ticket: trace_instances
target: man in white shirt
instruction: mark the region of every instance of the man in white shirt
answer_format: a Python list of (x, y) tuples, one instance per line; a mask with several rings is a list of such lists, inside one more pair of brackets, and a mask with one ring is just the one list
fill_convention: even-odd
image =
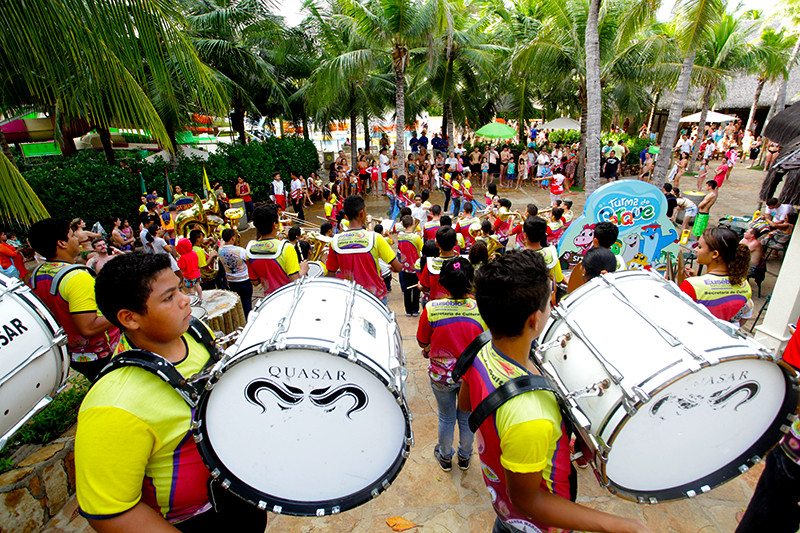
[(453, 151), (457, 157), (461, 157), (465, 153), (465, 149), (463, 147), (463, 143), (459, 142), (457, 146)]
[(379, 162), (379, 167), (382, 179), (381, 180), (384, 185), (384, 195), (386, 192), (386, 187), (387, 173), (390, 168), (390, 160), (387, 154), (387, 149), (383, 147), (380, 151)]
[(219, 260), (225, 271), (229, 286), (231, 290), (237, 293), (240, 297), (245, 318), (247, 318), (251, 309), (253, 286), (249, 278), (247, 264), (247, 257), (246, 250), (239, 246), (234, 245), (236, 233), (233, 229), (228, 228), (222, 231), (222, 236), (223, 244), (219, 249)]
[(414, 204), (410, 208), (412, 217), (418, 222), (421, 228), (423, 223), (427, 221), (427, 217), (428, 211), (422, 205), (422, 199), (420, 195), (414, 197)]
[(764, 212), (765, 218), (772, 223), (779, 223), (783, 222), (787, 219), (788, 215), (794, 212), (794, 207), (789, 204), (779, 204), (778, 198), (770, 198), (767, 202)]
[(293, 208), (299, 219), (305, 220), (303, 205), (303, 182), (295, 172), (291, 172), (291, 185), (290, 183), (291, 190), (290, 194)]
[(712, 136), (709, 136), (706, 142), (703, 159), (710, 161), (713, 155), (716, 150), (716, 144)]
[(679, 148), (680, 152), (690, 154), (692, 149), (692, 144), (687, 135), (686, 134), (682, 134), (680, 139), (676, 145), (676, 150)]
[(543, 174), (547, 165), (550, 163), (550, 158), (547, 152), (543, 150), (537, 158), (537, 177), (541, 177)]

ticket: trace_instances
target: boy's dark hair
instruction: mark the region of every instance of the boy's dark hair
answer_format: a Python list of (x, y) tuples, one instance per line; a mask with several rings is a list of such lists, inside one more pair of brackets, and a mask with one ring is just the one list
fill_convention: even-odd
[(484, 220), (481, 224), (481, 229), (483, 233), (486, 233), (490, 235), (493, 233), (492, 227), (492, 223), (488, 220)]
[(424, 268), (426, 266), (427, 258), (432, 257), (439, 257), (440, 251), (436, 244), (436, 240), (430, 239), (424, 242), (421, 252), (420, 259), (421, 268)]
[[(549, 271), (541, 254), (531, 250), (512, 250), (480, 267), (475, 278), (475, 296), (480, 313), (495, 338), (516, 337), (522, 333), (525, 323), (534, 312), (546, 310), (551, 294), (551, 288), (549, 280)], [(513, 309), (514, 313), (508, 313), (508, 309)]]
[(573, 202), (572, 200), (564, 200), (563, 202), (567, 209), (571, 209)]
[(92, 240), (92, 247), (97, 244), (101, 242), (106, 242), (106, 244), (108, 244), (104, 238), (102, 237), (98, 237)]
[(403, 228), (406, 228), (413, 227), (414, 223), (414, 218), (410, 215), (406, 215), (402, 217), (401, 221)]
[(463, 209), (466, 214), (470, 214), (473, 212), (473, 208), (472, 203), (468, 201), (469, 202), (465, 202), (463, 206)]
[(483, 264), (489, 260), (488, 248), (485, 242), (481, 241), (476, 241), (471, 247), (469, 253), (469, 260), (471, 264), (476, 265)]
[(28, 241), (35, 252), (47, 259), (55, 258), (57, 251), (57, 245), (58, 241), (68, 241), (70, 228), (70, 223), (64, 219), (58, 218), (48, 218), (35, 223), (30, 228), (28, 235)]
[(717, 182), (714, 180), (709, 180), (705, 183), (708, 185), (714, 190), (717, 188)]
[(382, 234), (384, 230), (382, 224), (376, 224), (373, 229), (374, 232), (380, 234)]
[(293, 241), (299, 238), (302, 232), (301, 231), (300, 227), (296, 226), (291, 226), (293, 227), (290, 227), (287, 233), (288, 240)]
[(584, 280), (588, 281), (600, 275), (603, 271), (608, 272), (615, 272), (617, 264), (615, 255), (610, 250), (605, 247), (594, 247), (587, 251), (582, 260), (582, 266), (585, 271)]
[(773, 208), (779, 205), (779, 201), (778, 199), (773, 197), (767, 200), (766, 204), (768, 207)]
[(454, 299), (462, 299), (471, 291), (474, 274), (474, 268), (468, 260), (461, 257), (456, 257), (445, 261), (441, 269), (439, 277), (439, 284), (443, 286)]
[(442, 211), (442, 207), (438, 204), (434, 204), (431, 208), (431, 214), (435, 216), (440, 215)]
[(436, 231), (435, 238), (437, 243), (441, 250), (446, 251), (451, 251), (454, 249), (456, 242), (456, 231), (450, 226), (442, 226)]
[(560, 220), (562, 218), (563, 214), (563, 208), (558, 207), (554, 207), (551, 211), (551, 213), (552, 217), (556, 220)]
[(669, 183), (664, 183), (663, 188), (664, 191), (668, 193), (672, 192), (673, 186)]
[(272, 177), (273, 179), (281, 173), (279, 172), (273, 172)]
[(279, 217), (278, 209), (276, 205), (263, 205), (255, 209), (253, 213), (253, 223), (256, 229), (261, 236), (269, 235), (273, 231), (274, 225), (278, 223)]
[(351, 195), (346, 198), (344, 204), (344, 210), (348, 220), (355, 220), (358, 216), (361, 211), (365, 209), (365, 201), (361, 196), (357, 195)]
[(502, 198), (498, 200), (498, 202), (501, 207), (505, 207), (509, 209), (510, 209), (512, 205), (511, 201), (505, 198)]
[(412, 215), (412, 212), (410, 207), (407, 206), (400, 209), (399, 216), (401, 218), (407, 215)]
[(423, 190), (420, 195), (421, 200), (423, 203), (428, 200), (430, 196), (430, 192), (427, 190)]
[(547, 247), (547, 239), (546, 235), (547, 229), (547, 222), (543, 219), (537, 216), (532, 217), (528, 217), (523, 224), (523, 230), (528, 240), (532, 243), (538, 243), (543, 247)]
[(594, 232), (594, 238), (596, 238), (599, 246), (608, 249), (617, 241), (619, 234), (619, 228), (614, 224), (610, 222), (600, 222), (595, 225)]
[(234, 230), (230, 228), (227, 228), (223, 230), (221, 235), (222, 237), (223, 242), (226, 242), (233, 238), (235, 234)]
[(529, 215), (530, 216), (537, 216), (538, 214), (538, 206), (532, 203), (528, 203), (526, 207), (526, 211)]
[(452, 218), (448, 215), (442, 215), (440, 219), (440, 226), (452, 226)]
[(162, 271), (167, 270), (172, 272), (168, 254), (160, 254), (133, 252), (117, 256), (107, 262), (97, 276), (95, 282), (95, 294), (97, 306), (105, 318), (117, 327), (122, 328), (117, 316), (120, 310), (129, 310), (144, 316), (147, 312), (147, 301), (152, 291), (152, 284)]
[(327, 189), (323, 189), (322, 194), (322, 196), (324, 200), (328, 200), (330, 196), (330, 191)]
[[(189, 239), (192, 245), (194, 246), (198, 238), (204, 239), (204, 234), (202, 230), (198, 229), (195, 229), (190, 231), (189, 235)], [(148, 234), (149, 232), (150, 231), (148, 227)]]
[(303, 240), (299, 240), (297, 246), (299, 246), (301, 254), (300, 260), (308, 260), (310, 253), (310, 245), (307, 241)]
[(329, 222), (323, 222), (320, 227), (320, 233), (321, 235), (325, 235), (328, 231), (332, 230), (333, 228), (332, 224)]

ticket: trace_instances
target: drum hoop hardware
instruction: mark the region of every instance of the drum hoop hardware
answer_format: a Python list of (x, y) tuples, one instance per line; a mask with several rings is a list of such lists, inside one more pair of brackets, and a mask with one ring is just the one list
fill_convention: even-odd
[[(22, 361), (0, 378), (0, 386), (4, 385), (8, 381), (21, 371), (33, 361), (49, 353), (54, 348), (59, 347), (58, 340), (60, 339), (53, 339), (49, 345), (42, 345), (38, 348), (30, 355)], [(56, 390), (54, 387), (53, 394)]]
[(542, 354), (546, 351), (557, 346), (564, 348), (569, 341), (571, 340), (572, 336), (572, 332), (566, 332), (568, 333), (559, 336), (555, 339), (546, 343), (538, 345), (535, 350), (535, 354), (541, 365), (543, 361)]
[(295, 282), (293, 293), (292, 301), (286, 314), (282, 316), (278, 323), (275, 331), (270, 339), (261, 345), (261, 351), (266, 352), (266, 351), (281, 350), (285, 343), (282, 335), (287, 332), (300, 298), (301, 290), (307, 279), (307, 277)]
[(357, 289), (357, 283), (350, 281), (346, 305), (347, 310), (345, 314), (343, 324), (340, 330), (340, 340), (331, 348), (330, 353), (335, 354), (345, 354), (351, 361), (355, 361), (357, 357), (351, 348), (350, 342), (351, 330), (351, 323), (355, 297), (355, 293)]

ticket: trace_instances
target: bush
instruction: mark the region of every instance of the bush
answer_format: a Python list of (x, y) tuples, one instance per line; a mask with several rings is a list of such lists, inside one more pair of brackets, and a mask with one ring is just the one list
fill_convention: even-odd
[(633, 137), (624, 133), (607, 133), (602, 136), (602, 145), (606, 145), (609, 140), (615, 143), (619, 140), (623, 140), (630, 151), (624, 162), (630, 165), (640, 164), (639, 155), (647, 146), (650, 142), (648, 138)]
[[(116, 152), (118, 161), (126, 164), (128, 169), (107, 164), (101, 151), (84, 150), (69, 158), (59, 157), (48, 158), (31, 164), (20, 165), (23, 175), (42, 201), (51, 216), (69, 219), (81, 217), (90, 225), (99, 220), (105, 227), (110, 216), (119, 216), (134, 221), (138, 215), (140, 200), (140, 171), (148, 191), (156, 190), (165, 197), (167, 164), (160, 162), (151, 164), (144, 161), (140, 152)], [(181, 157), (177, 171), (168, 171), (171, 185), (180, 185), (185, 191), (200, 193), (202, 189), (203, 166), (205, 166), (210, 182), (219, 181), (230, 198), (236, 198), (234, 185), (238, 176), (242, 176), (250, 185), (254, 201), (265, 200), (269, 193), (269, 186), (274, 172), (280, 172), (288, 190), (291, 170), (306, 175), (319, 169), (319, 157), (313, 142), (295, 138), (271, 138), (264, 142), (256, 142), (245, 145), (221, 145), (205, 164), (198, 158)]]
[(579, 130), (555, 130), (548, 133), (548, 139), (551, 144), (561, 143), (563, 145), (570, 145), (579, 142), (581, 134)]

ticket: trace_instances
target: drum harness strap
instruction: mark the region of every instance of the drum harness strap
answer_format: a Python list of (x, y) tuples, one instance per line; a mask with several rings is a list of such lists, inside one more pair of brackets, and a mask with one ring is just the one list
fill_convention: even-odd
[(208, 376), (206, 371), (212, 366), (219, 361), (223, 354), (209, 331), (198, 318), (192, 317), (188, 332), (198, 342), (202, 343), (209, 353), (209, 359), (200, 372), (189, 378), (184, 377), (173, 364), (160, 355), (145, 350), (137, 349), (128, 350), (113, 357), (110, 363), (104, 367), (98, 376), (96, 383), (104, 376), (120, 368), (132, 366), (141, 368), (155, 375), (173, 387), (177, 392), (191, 408), (196, 408), (203, 388), (198, 383), (205, 380)]
[[(76, 270), (84, 270), (89, 272), (92, 277), (96, 276), (95, 270), (83, 264), (68, 264), (59, 270), (52, 279), (49, 293), (53, 296), (57, 294), (59, 284), (66, 274)], [(44, 266), (44, 262), (35, 268), (30, 278), (31, 288), (35, 289), (37, 285), (36, 277), (39, 271)]]
[[(558, 401), (564, 423), (568, 434), (572, 434), (572, 424), (561, 395), (553, 381), (547, 376), (529, 374), (511, 379), (496, 389), (480, 402), (470, 415), (468, 420), (470, 428), (473, 433), (477, 431), (486, 419), (505, 403), (516, 396), (532, 391), (543, 390), (552, 392)], [(478, 352), (492, 340), (491, 332), (486, 330), (473, 340), (459, 357), (452, 371), (452, 375), (454, 382), (460, 380), (472, 364)]]

